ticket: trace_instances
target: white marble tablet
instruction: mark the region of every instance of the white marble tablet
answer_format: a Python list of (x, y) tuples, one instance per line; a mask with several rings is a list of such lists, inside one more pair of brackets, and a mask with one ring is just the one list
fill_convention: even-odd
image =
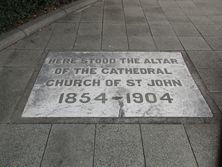
[(22, 117), (213, 117), (210, 109), (191, 76), (180, 52), (50, 52), (47, 57), (44, 63), (36, 81), (24, 110)]

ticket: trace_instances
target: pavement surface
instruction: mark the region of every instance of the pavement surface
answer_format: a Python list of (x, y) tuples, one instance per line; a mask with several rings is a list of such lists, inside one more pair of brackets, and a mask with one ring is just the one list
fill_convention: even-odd
[(51, 122), (42, 124), (34, 122), (25, 123), (13, 121), (13, 116), (20, 112), (22, 106), (26, 103), (21, 99), (29, 93), (46, 55), (49, 50), (58, 51), (101, 51), (181, 51), (189, 69), (198, 85), (207, 99), (215, 117), (219, 117), (222, 109), (222, 0), (99, 0), (94, 5), (78, 13), (73, 13), (59, 20), (3, 50), (0, 51), (0, 157), (0, 167), (122, 167), (215, 167), (219, 145), (219, 121), (215, 119), (211, 121), (190, 123), (185, 120), (181, 123), (159, 122), (155, 124), (139, 123), (106, 124), (97, 122), (89, 124), (55, 123)]

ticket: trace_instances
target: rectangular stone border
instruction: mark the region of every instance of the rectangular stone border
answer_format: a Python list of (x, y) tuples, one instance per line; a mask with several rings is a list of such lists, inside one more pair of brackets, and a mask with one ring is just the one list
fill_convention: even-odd
[[(24, 93), (14, 110), (13, 114), (11, 115), (9, 123), (38, 123), (36, 124), (43, 123), (57, 123), (55, 124), (64, 123), (86, 124), (91, 123), (89, 124), (112, 123), (118, 124), (125, 123), (129, 123), (149, 124), (158, 123), (165, 124), (171, 123), (171, 124), (202, 123), (215, 123), (220, 121), (221, 117), (221, 111), (210, 96), (210, 94), (207, 89), (191, 61), (185, 52), (181, 52), (181, 53), (190, 73), (204, 98), (208, 104), (210, 108), (213, 115), (213, 118), (207, 117), (170, 117), (151, 117), (119, 118), (106, 118), (100, 117), (102, 118), (94, 117), (96, 118), (84, 117), (75, 117), (69, 118), (65, 117), (59, 118), (25, 118), (21, 117), (23, 111), (35, 82), (44, 62), (46, 57), (50, 51), (46, 51), (44, 54), (44, 58), (41, 60), (39, 68), (35, 70), (32, 76), (27, 85)], [(59, 52), (63, 50), (57, 50)], [(127, 52), (133, 52), (132, 50)], [(114, 51), (109, 51), (112, 52)], [(117, 51), (120, 52), (122, 51)]]
[(28, 36), (36, 31), (41, 28), (73, 12), (78, 12), (90, 6), (91, 4), (96, 2), (98, 0), (80, 0), (73, 2), (62, 7), (57, 9), (56, 10), (41, 16), (33, 20), (29, 21), (29, 22), (18, 27), (8, 32), (4, 33), (0, 36), (0, 50), (1, 50), (22, 39), (27, 36)]

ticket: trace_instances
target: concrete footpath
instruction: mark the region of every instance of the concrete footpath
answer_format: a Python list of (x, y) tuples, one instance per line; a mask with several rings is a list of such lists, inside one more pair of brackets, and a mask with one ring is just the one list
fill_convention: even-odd
[[(216, 163), (219, 137), (219, 119), (222, 109), (222, 0), (99, 0), (90, 7), (78, 13), (72, 13), (12, 45), (0, 52), (0, 167), (6, 167), (137, 167), (215, 167)], [(33, 84), (48, 51), (177, 51), (181, 52), (193, 77), (209, 104), (214, 115), (211, 121), (198, 121), (186, 119), (179, 123), (175, 121), (159, 121), (153, 124), (144, 122), (140, 123), (131, 122), (118, 124), (96, 122), (89, 124), (69, 122), (38, 121), (28, 122), (22, 121), (16, 122), (14, 117), (25, 104), (23, 97), (30, 93)]]

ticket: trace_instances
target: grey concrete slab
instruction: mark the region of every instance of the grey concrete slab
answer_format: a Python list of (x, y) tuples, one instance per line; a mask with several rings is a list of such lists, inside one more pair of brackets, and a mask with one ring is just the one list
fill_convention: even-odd
[[(166, 16), (163, 14), (153, 14), (147, 13), (149, 14), (145, 13), (147, 20), (149, 23), (150, 24), (157, 24), (157, 28), (162, 26), (159, 24), (163, 24), (161, 23), (165, 24), (169, 23)], [(169, 28), (170, 27), (166, 28), (169, 29)], [(163, 26), (165, 26), (164, 24)]]
[(185, 16), (185, 14), (181, 9), (179, 6), (177, 7), (172, 7), (162, 8), (162, 9), (164, 12), (166, 16)]
[(78, 36), (97, 36), (101, 35), (102, 27), (102, 23), (80, 23), (78, 31)]
[(61, 166), (84, 167), (91, 167), (93, 163), (94, 141), (95, 129), (95, 125), (89, 125), (85, 124), (79, 125), (80, 124), (69, 125), (60, 124), (56, 125), (53, 125), (49, 138), (47, 147), (44, 155), (43, 160), (41, 167), (53, 167), (51, 166), (57, 167)]
[(222, 68), (222, 62), (220, 60), (219, 56), (217, 56), (217, 54), (213, 51), (189, 51), (187, 52), (191, 60), (197, 69), (198, 68)]
[(109, 37), (103, 36), (102, 43), (102, 49), (105, 50), (111, 50), (109, 51), (114, 50), (112, 51), (117, 50), (128, 50), (128, 43), (127, 38), (126, 36), (118, 37)]
[(153, 51), (157, 50), (154, 42), (152, 37), (145, 36), (141, 37), (143, 36), (130, 36), (128, 37), (129, 41), (129, 50), (144, 50)]
[(167, 37), (176, 36), (176, 34), (175, 34), (173, 29), (172, 29), (171, 25), (167, 24), (150, 24), (151, 32), (153, 36), (162, 37)]
[(126, 36), (126, 28), (125, 24), (104, 24), (103, 27), (103, 36), (110, 37), (119, 37), (124, 36), (122, 37)]
[(45, 27), (39, 30), (35, 33), (19, 41), (14, 45), (13, 46), (14, 48), (23, 49), (41, 49), (43, 50), (46, 46), (53, 31), (54, 25), (53, 23), (52, 25)]
[(146, 36), (150, 36), (151, 38), (151, 33), (148, 25), (146, 24), (128, 24), (126, 25), (127, 29), (127, 35), (130, 36), (134, 36), (138, 37), (142, 36), (140, 37)]
[(22, 96), (26, 86), (33, 72), (33, 70), (29, 68), (0, 68), (0, 79), (1, 77), (0, 86), (0, 122), (8, 122), (12, 113), (13, 112), (16, 105), (21, 96)]
[(222, 15), (221, 9), (216, 7), (219, 5), (216, 5), (212, 6), (208, 5), (206, 6), (201, 8), (202, 10), (203, 12), (204, 10), (204, 15), (213, 16), (218, 16)]
[(186, 9), (191, 9), (196, 7), (193, 1), (189, 0), (187, 1), (179, 1), (175, 2), (177, 3), (179, 7)]
[(183, 50), (183, 48), (180, 43), (180, 42), (177, 37), (154, 37), (154, 40), (156, 44), (158, 49), (161, 50)]
[(205, 38), (209, 45), (215, 50), (222, 50), (222, 37), (207, 37)]
[(103, 18), (104, 23), (115, 24), (121, 24), (125, 23), (124, 14), (122, 7), (122, 3), (121, 5), (120, 3), (119, 8), (118, 7), (112, 8), (105, 8), (104, 13), (104, 20)]
[(150, 1), (144, 0), (140, 0), (141, 4), (142, 7), (147, 8), (159, 7), (160, 6), (158, 2), (159, 1)]
[(125, 19), (127, 24), (145, 24), (147, 22), (145, 17), (143, 16), (127, 16), (129, 15), (125, 16)]
[(107, 24), (121, 24), (125, 23), (124, 15), (119, 15), (114, 13), (111, 15), (112, 14), (107, 15), (105, 12), (104, 16), (105, 14), (104, 19), (104, 23)]
[(104, 3), (104, 7), (107, 8), (117, 8), (115, 7), (119, 8), (122, 8), (122, 1), (120, 0), (105, 0)]
[(185, 1), (178, 1), (176, 2), (178, 5), (179, 6), (182, 8), (188, 9), (191, 8), (195, 8), (196, 7), (193, 1), (189, 0)]
[(214, 24), (214, 22), (206, 16), (189, 16), (189, 18), (192, 22), (194, 25), (209, 25)]
[(122, 1), (117, 1), (119, 2), (115, 1), (117, 2), (111, 1), (105, 1), (104, 4), (104, 12), (108, 14), (110, 14), (114, 12), (115, 10), (116, 14), (123, 14), (124, 12), (123, 13), (123, 8)]
[(172, 166), (177, 167), (197, 167), (194, 156), (193, 157), (192, 151), (187, 138), (186, 134), (182, 125), (141, 125), (142, 131), (142, 135), (144, 148), (146, 160), (146, 166), (149, 167), (157, 166), (159, 167), (163, 167), (167, 166), (172, 167)]
[(211, 97), (213, 98), (220, 110), (222, 113), (222, 92), (218, 92), (216, 93), (211, 93)]
[(196, 25), (196, 26), (199, 31), (203, 36), (218, 37), (222, 37), (222, 31), (220, 27), (221, 26), (213, 25), (215, 24), (211, 25), (213, 24), (205, 25), (206, 24), (202, 25), (204, 24), (200, 24)]
[(104, 6), (104, 1), (102, 0), (97, 0), (97, 2), (93, 3), (92, 6), (94, 7), (98, 7), (103, 8)]
[(4, 51), (0, 52), (0, 66), (5, 66), (22, 67), (36, 67), (40, 61), (42, 57), (42, 50), (2, 50)]
[(215, 124), (197, 124), (193, 125), (186, 125), (185, 127), (195, 155), (197, 161), (199, 166), (202, 167), (215, 167), (218, 165), (216, 164), (217, 158), (218, 152), (217, 152), (219, 148), (219, 137), (220, 133), (219, 126)]
[(175, 32), (176, 32), (177, 36), (182, 37), (196, 37), (200, 36), (200, 34), (193, 25), (194, 24), (188, 23), (173, 23), (172, 25)]
[(1, 88), (2, 90), (6, 89), (11, 91), (12, 92), (18, 92), (25, 89), (25, 87), (32, 74), (32, 73), (34, 70), (30, 68), (21, 68), (23, 67), (17, 68), (12, 68), (4, 67), (6, 68), (1, 68), (1, 83), (2, 87)]
[(142, 7), (140, 5), (140, 1), (138, 0), (130, 1), (132, 0), (123, 0), (123, 5), (126, 7)]
[(160, 15), (164, 15), (164, 13), (161, 7), (159, 5), (155, 7), (146, 8), (145, 7), (144, 12), (146, 15), (147, 16), (151, 15), (149, 16), (155, 16), (156, 14), (156, 16)]
[(144, 24), (146, 23), (146, 19), (144, 15), (143, 11), (141, 7), (125, 7), (124, 5), (124, 10), (126, 22), (128, 24)]
[(183, 16), (179, 15), (169, 15), (171, 16), (167, 16), (167, 20), (171, 23), (176, 23), (174, 24), (179, 23), (189, 23), (190, 22), (188, 18), (186, 16), (182, 15)]
[(82, 22), (102, 22), (103, 14), (103, 9), (98, 7), (91, 7), (87, 9), (83, 11), (82, 10), (81, 21)]
[(204, 11), (196, 7), (191, 7), (193, 8), (181, 8), (184, 13), (188, 16), (201, 16), (205, 15)]
[(176, 3), (174, 2), (176, 1), (168, 0), (166, 1), (159, 1), (159, 5), (163, 8), (176, 8), (180, 6)]
[(189, 9), (191, 10), (187, 9), (189, 10), (183, 10), (186, 15), (189, 16), (202, 16), (207, 15), (203, 12), (205, 11), (198, 8), (193, 8), (195, 9)]
[(0, 50), (1, 50), (11, 45), (17, 41), (25, 37), (27, 35), (24, 32), (16, 28), (16, 29), (13, 30), (6, 33), (1, 34), (0, 37)]
[(94, 166), (97, 167), (108, 167), (112, 166), (131, 167), (144, 167), (144, 162), (143, 151), (140, 132), (139, 127), (139, 125), (117, 124), (115, 125), (97, 125), (96, 134), (96, 142), (95, 155)]
[(202, 37), (181, 37), (179, 38), (181, 42), (185, 49), (186, 50), (211, 50), (211, 49)]
[(70, 23), (74, 22), (72, 23), (76, 23), (80, 22), (81, 16), (82, 13), (80, 12), (76, 13), (75, 11), (74, 13), (70, 13), (70, 14), (56, 21), (58, 23), (72, 22)]
[(99, 35), (94, 35), (96, 36), (91, 35), (89, 36), (85, 35), (83, 36), (77, 36), (77, 38), (74, 46), (74, 50), (97, 50), (101, 49), (101, 36)]
[(64, 11), (68, 14), (74, 11), (76, 11), (84, 9), (88, 7), (97, 1), (95, 0), (84, 0), (80, 1), (75, 1), (72, 3), (71, 4), (69, 3), (61, 8), (64, 10), (66, 10)]
[(77, 24), (73, 23), (56, 23), (55, 26), (54, 30), (52, 34), (52, 36), (47, 46), (47, 49), (72, 49), (73, 47), (76, 35), (77, 28)]
[(220, 63), (222, 63), (222, 51), (215, 51), (216, 55), (220, 58)]
[(50, 127), (50, 125), (33, 125), (29, 124), (27, 125), (0, 125), (0, 136), (1, 134), (0, 143), (0, 166), (3, 167), (25, 167), (23, 166), (32, 167), (39, 167), (41, 162), (42, 157), (46, 143)]
[(106, 0), (104, 1), (105, 3), (105, 7), (110, 7), (115, 8), (117, 6), (122, 5), (122, 1), (120, 0)]
[(40, 16), (34, 19), (29, 21), (25, 24), (21, 25), (19, 28), (27, 35), (29, 35), (41, 28), (52, 23), (57, 20), (65, 16), (66, 14), (66, 12), (60, 8), (57, 8), (57, 10), (53, 10), (50, 12)]
[(216, 68), (218, 69), (198, 69), (198, 71), (200, 75), (207, 87), (210, 92), (221, 92), (222, 90), (222, 75), (221, 73), (222, 69), (220, 68)]
[(217, 15), (213, 16), (210, 16), (210, 18), (215, 24), (222, 25), (222, 15)]

